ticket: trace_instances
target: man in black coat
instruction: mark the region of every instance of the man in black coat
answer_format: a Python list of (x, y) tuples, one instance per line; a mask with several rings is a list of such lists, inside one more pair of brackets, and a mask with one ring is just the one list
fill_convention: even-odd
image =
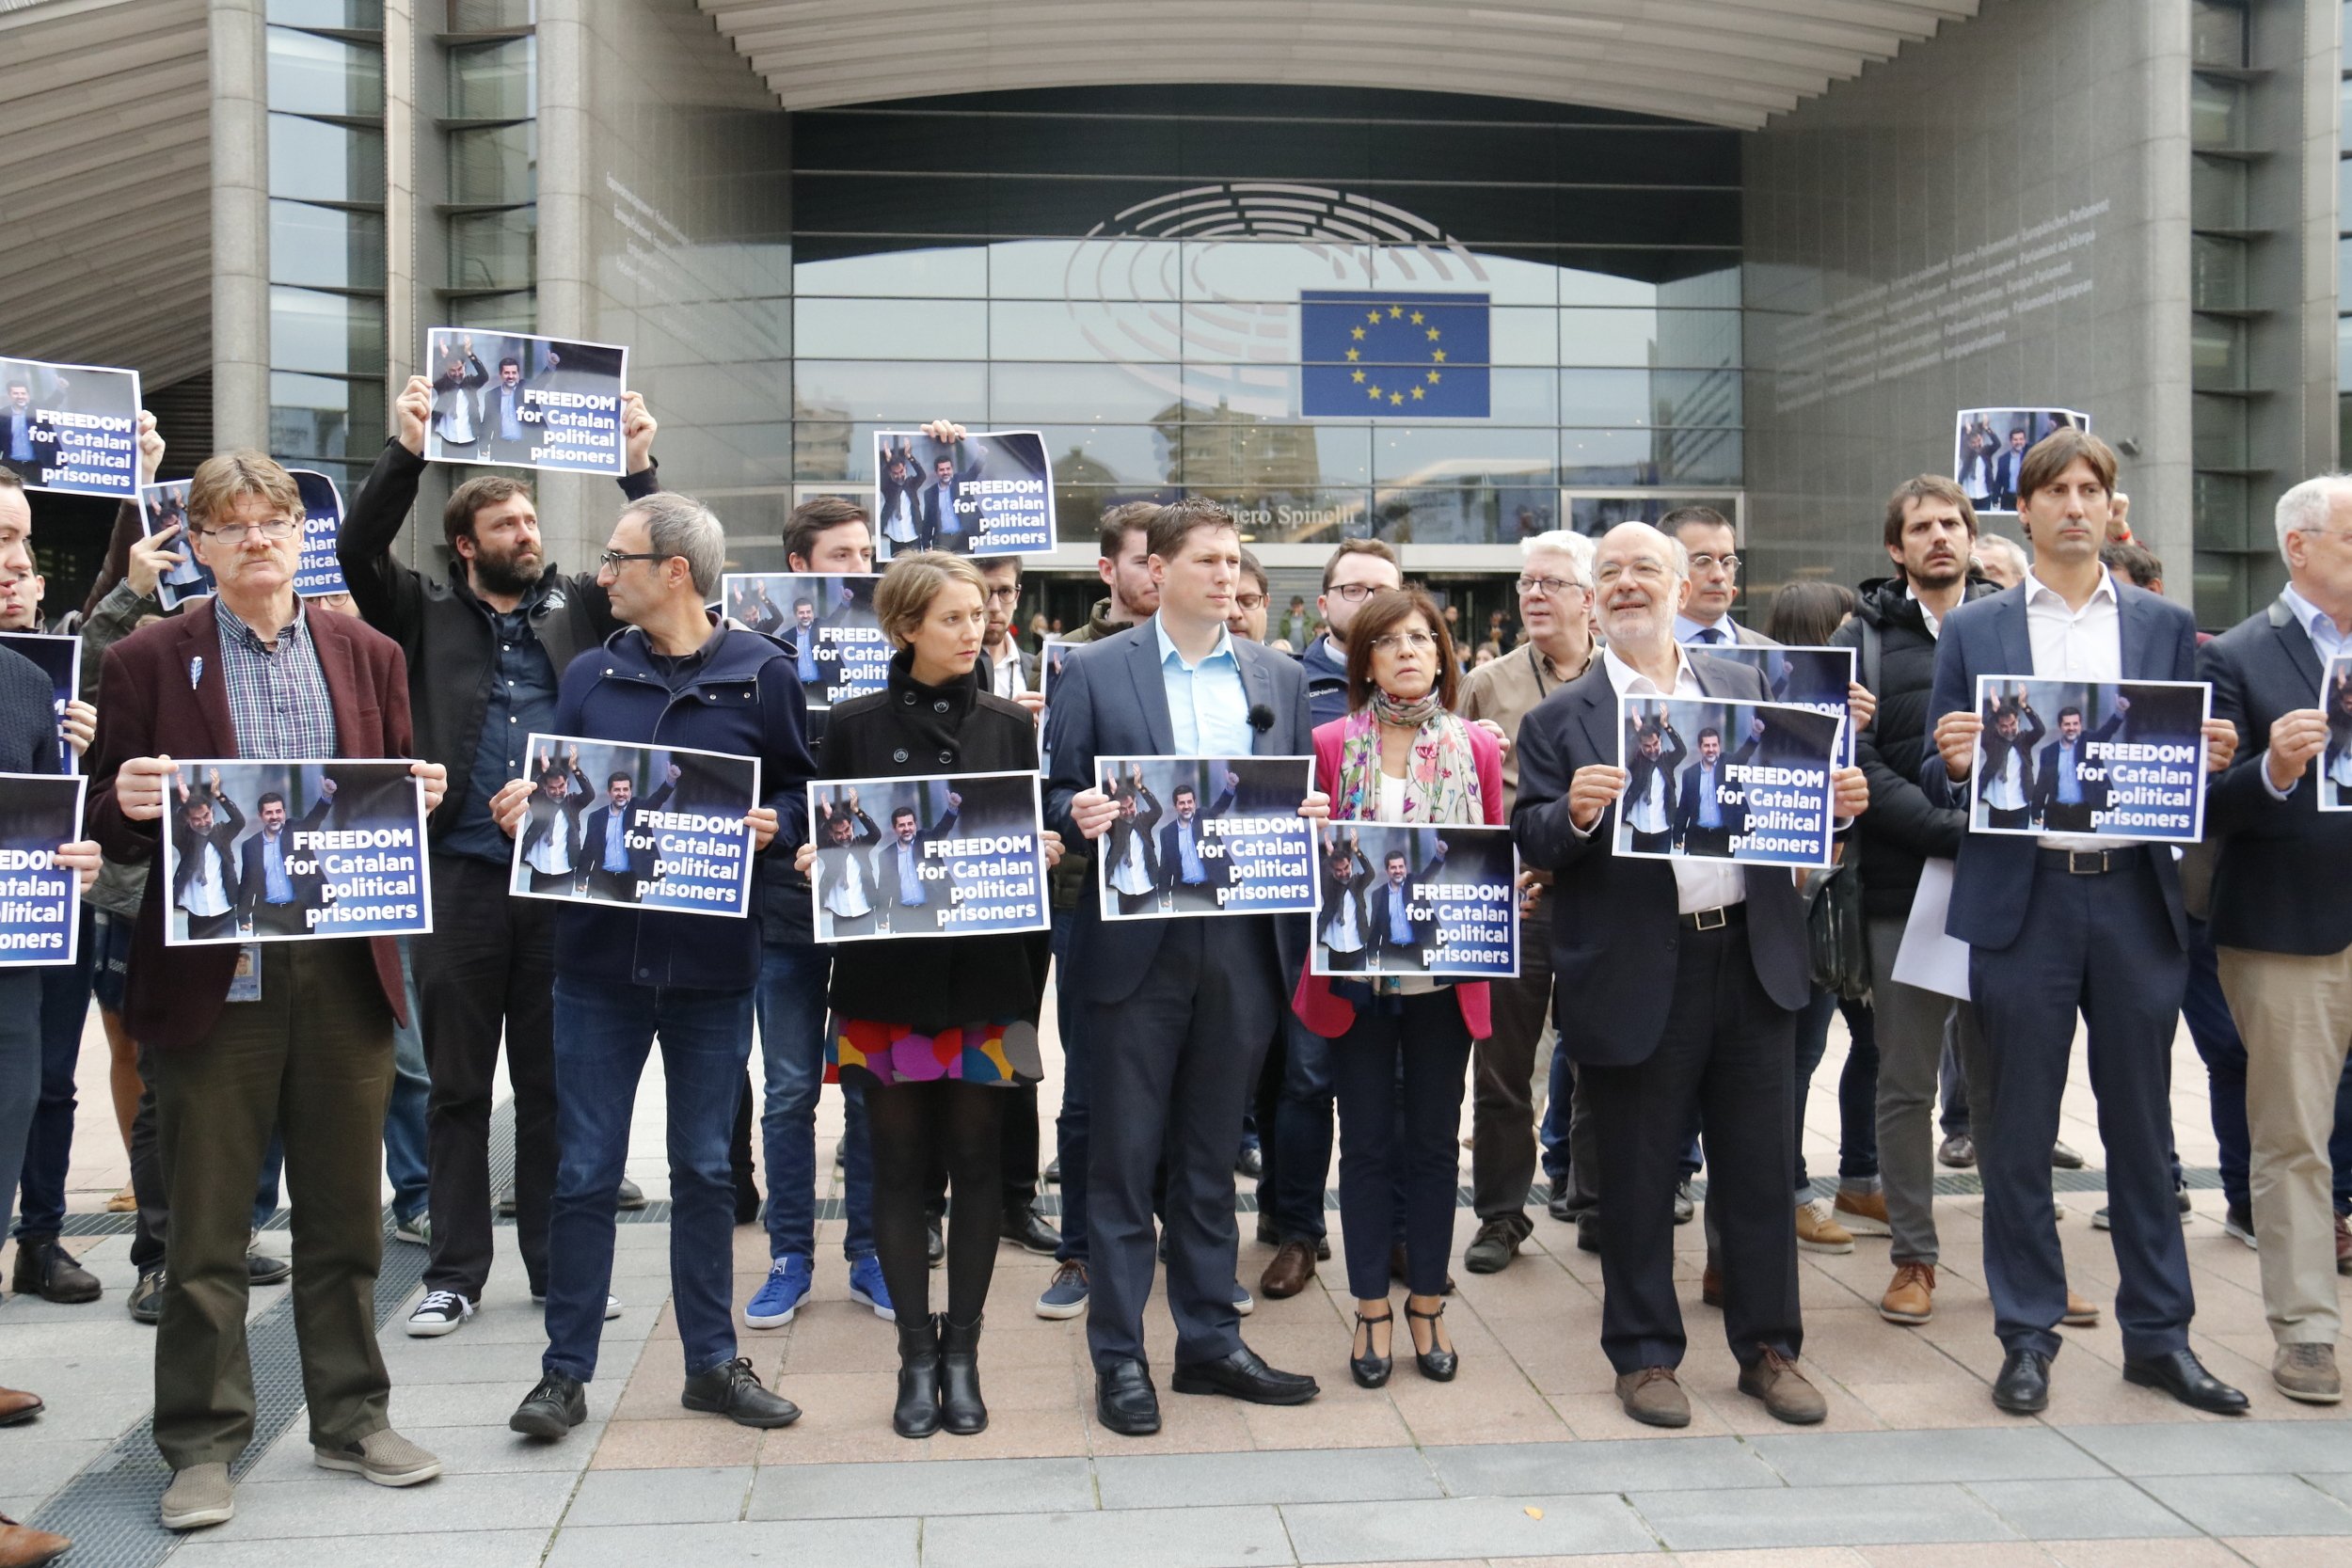
[(1337, 973), (1365, 968), (1372, 943), (1366, 892), (1376, 875), (1361, 850), (1358, 831), (1350, 827), (1343, 837), (1336, 832), (1328, 832), (1319, 871), (1316, 940), (1326, 950), (1327, 967)]
[(219, 789), (219, 774), (215, 769), (209, 789), (192, 796), (184, 773), (178, 782), (182, 811), (173, 823), (175, 867), (172, 904), (188, 914), (188, 936), (199, 941), (233, 934), (240, 899), (235, 842), (245, 826), (245, 817)]
[(1409, 972), (1424, 969), (1423, 954), (1435, 945), (1436, 922), (1434, 900), (1417, 901), (1414, 891), (1439, 879), (1447, 847), (1441, 838), (1435, 843), (1431, 859), (1417, 874), (1410, 870), (1408, 854), (1403, 847), (1391, 848), (1383, 858), (1383, 877), (1366, 895), (1375, 969)]
[(1164, 813), (1161, 804), (1144, 783), (1140, 767), (1132, 768), (1129, 781), (1115, 793), (1120, 812), (1105, 833), (1102, 863), (1107, 886), (1118, 895), (1120, 913), (1132, 915), (1150, 910), (1162, 880), (1156, 836), (1153, 830)]
[(1180, 784), (1170, 792), (1174, 817), (1158, 829), (1158, 885), (1172, 895), (1176, 911), (1183, 913), (1213, 912), (1220, 907), (1217, 893), (1231, 884), (1232, 865), (1222, 838), (1204, 834), (1201, 821), (1224, 816), (1233, 804), (1239, 775), (1228, 771), (1223, 791), (1206, 813), (1200, 812), (1197, 790), (1190, 784)]
[(1678, 769), (1689, 750), (1667, 718), (1647, 724), (1628, 723), (1625, 752), (1629, 779), (1625, 793), (1627, 819), (1631, 828), (1632, 847), (1638, 851), (1661, 853), (1671, 849), (1680, 781)]
[[(1673, 829), (1684, 854), (1729, 858), (1732, 839), (1745, 833), (1745, 804), (1726, 799), (1722, 735), (1711, 725), (1698, 735), (1698, 760), (1683, 770), (1677, 787)], [(1728, 766), (1744, 765), (1756, 748), (1753, 736), (1728, 760)], [(1744, 790), (1732, 790), (1744, 800)]]

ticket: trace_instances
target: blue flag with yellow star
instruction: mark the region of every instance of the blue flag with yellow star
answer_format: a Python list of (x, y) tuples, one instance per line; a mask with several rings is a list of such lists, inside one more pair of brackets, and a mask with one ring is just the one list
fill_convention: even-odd
[(1462, 419), (1489, 417), (1489, 296), (1482, 293), (1414, 293), (1380, 291), (1301, 291), (1302, 417), (1371, 416)]

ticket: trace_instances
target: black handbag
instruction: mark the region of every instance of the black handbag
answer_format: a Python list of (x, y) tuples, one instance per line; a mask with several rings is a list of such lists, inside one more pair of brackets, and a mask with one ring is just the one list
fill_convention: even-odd
[(1848, 859), (1833, 869), (1814, 875), (1805, 891), (1807, 937), (1811, 974), (1815, 986), (1847, 1000), (1867, 1000), (1871, 990), (1870, 961), (1858, 873), (1851, 858), (1853, 847), (1848, 845)]

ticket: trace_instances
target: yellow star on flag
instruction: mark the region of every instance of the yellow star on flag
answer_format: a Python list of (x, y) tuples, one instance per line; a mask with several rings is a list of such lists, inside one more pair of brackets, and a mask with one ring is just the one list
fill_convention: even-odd
[(1433, 354), (1433, 362), (1439, 363), (1445, 363), (1447, 356), (1444, 350), (1435, 350)]
[(1350, 361), (1355, 361), (1360, 358), (1360, 351), (1355, 348), (1351, 348), (1344, 352), (1346, 359)]
[(1439, 329), (1433, 326), (1426, 329), (1426, 337), (1428, 341), (1438, 341), (1440, 336)]
[(1433, 385), (1441, 382), (1441, 373), (1435, 370), (1426, 372), (1426, 380)]
[(1423, 312), (1415, 309), (1408, 317), (1410, 324), (1418, 325), (1424, 322)]
[(1375, 309), (1368, 312), (1368, 323), (1377, 325), (1382, 319), (1378, 310)]
[(1400, 405), (1406, 401), (1403, 393), (1390, 393), (1390, 400), (1392, 404)]
[(1383, 396), (1382, 388), (1375, 384), (1368, 388), (1368, 395), (1375, 402)]
[(1360, 369), (1351, 372), (1352, 379), (1356, 384), (1362, 384), (1365, 380), (1366, 372)]
[(1352, 338), (1357, 341), (1362, 341), (1365, 336), (1365, 328), (1360, 325), (1351, 328)]
[(1420, 401), (1424, 398), (1424, 389), (1420, 387), (1413, 387), (1410, 393), (1413, 400)]
[(1403, 314), (1402, 307), (1392, 305), (1389, 309), (1389, 315), (1391, 319), (1400, 319)]

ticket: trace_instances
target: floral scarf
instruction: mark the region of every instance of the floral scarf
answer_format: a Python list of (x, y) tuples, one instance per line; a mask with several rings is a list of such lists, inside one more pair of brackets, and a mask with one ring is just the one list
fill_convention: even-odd
[(1485, 821), (1477, 770), (1467, 721), (1445, 711), (1433, 693), (1413, 704), (1399, 704), (1375, 689), (1368, 708), (1347, 716), (1343, 732), (1335, 819), (1374, 820), (1379, 816), (1382, 722), (1417, 726), (1406, 780), (1405, 816), (1406, 822), (1478, 824)]

